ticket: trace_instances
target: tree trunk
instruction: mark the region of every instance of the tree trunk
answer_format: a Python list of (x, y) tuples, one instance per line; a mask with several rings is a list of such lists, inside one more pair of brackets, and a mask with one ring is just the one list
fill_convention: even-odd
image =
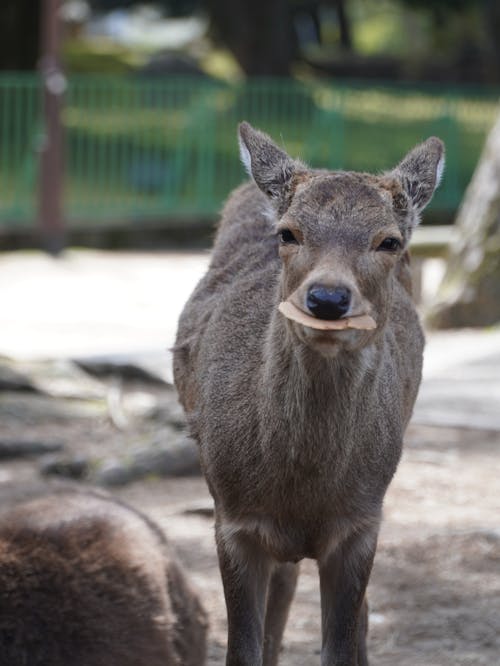
[(430, 324), (438, 328), (492, 325), (500, 320), (500, 115), (487, 139), (479, 162), (470, 184), (465, 194), (456, 222), (458, 238), (451, 248), (446, 272), (438, 293), (438, 300), (429, 317)]
[(484, 31), (487, 37), (486, 42), (486, 52), (488, 56), (488, 62), (487, 64), (490, 83), (497, 83), (500, 79), (500, 42), (499, 38), (500, 32), (500, 6), (497, 0), (483, 0), (482, 5), (482, 21)]
[(345, 0), (336, 0), (335, 5), (336, 3), (337, 14), (339, 22), (340, 32), (340, 40), (342, 48), (347, 51), (352, 51), (352, 42), (351, 29), (346, 10)]
[(216, 37), (231, 51), (245, 73), (250, 76), (288, 76), (295, 51), (295, 42), (290, 3), (286, 0), (207, 0), (206, 4)]
[(35, 70), (39, 54), (40, 22), (40, 0), (1, 0), (0, 5), (0, 70)]

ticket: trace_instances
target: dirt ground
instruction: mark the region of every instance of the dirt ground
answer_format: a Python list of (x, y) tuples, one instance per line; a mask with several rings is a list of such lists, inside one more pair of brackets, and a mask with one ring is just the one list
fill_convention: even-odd
[[(370, 610), (370, 653), (373, 666), (466, 666), (500, 664), (500, 540), (498, 495), (495, 491), (500, 473), (500, 436), (493, 433), (418, 427), (410, 429), (402, 463), (387, 496), (384, 521), (369, 590)], [(208, 499), (208, 494), (201, 478), (138, 483), (120, 492), (120, 496), (145, 510), (164, 526), (201, 593), (211, 619), (210, 664), (224, 664), (225, 613), (213, 542), (212, 520), (198, 516), (185, 516), (184, 509), (195, 500)], [(300, 581), (286, 631), (281, 663), (288, 666), (319, 665), (320, 621), (317, 571), (313, 561), (303, 561)]]
[[(405, 452), (386, 499), (384, 521), (369, 590), (370, 610), (370, 631), (369, 646), (372, 666), (463, 666), (500, 664), (500, 541), (498, 480), (500, 476), (500, 432), (433, 427), (412, 425), (407, 433)], [(183, 478), (147, 478), (111, 491), (149, 515), (165, 529), (210, 614), (210, 625), (209, 666), (224, 663), (225, 611), (214, 546), (212, 516), (191, 510), (210, 507), (210, 498), (203, 479), (195, 476)], [(87, 455), (96, 460), (124, 455), (164, 426), (143, 416), (128, 427), (117, 428), (104, 405), (96, 400), (59, 399), (38, 394), (4, 392), (0, 394), (0, 439), (57, 441), (64, 444), (66, 455)], [(285, 634), (281, 663), (286, 666), (319, 665), (320, 613), (317, 570), (313, 561), (303, 561), (300, 581)], [(42, 460), (38, 458), (0, 461), (0, 481), (24, 481), (38, 476)], [(151, 395), (161, 404), (161, 390), (155, 389)], [(142, 395), (151, 389), (141, 387)]]

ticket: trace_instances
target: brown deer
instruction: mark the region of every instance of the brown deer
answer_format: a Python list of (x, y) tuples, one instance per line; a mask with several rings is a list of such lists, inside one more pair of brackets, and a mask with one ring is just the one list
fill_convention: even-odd
[(35, 487), (21, 490), (17, 499), (1, 503), (0, 524), (0, 666), (202, 666), (205, 660), (206, 616), (159, 528), (134, 509), (98, 491), (61, 488), (49, 490)]
[(190, 298), (181, 317), (174, 354), (175, 381), (192, 430), (200, 445), (202, 465), (215, 503), (217, 547), (228, 615), (227, 665), (275, 666), (297, 575), (297, 563), (303, 558), (317, 559), (321, 590), (322, 666), (366, 666), (367, 607), (365, 593), (374, 557), (384, 495), (399, 461), (405, 428), (411, 415), (421, 376), (423, 334), (412, 302), (407, 250), (412, 231), (441, 178), (444, 150), (441, 140), (432, 137), (411, 151), (395, 169), (380, 176), (340, 171), (312, 170), (285, 154), (268, 136), (243, 122), (239, 129), (241, 157), (254, 181), (239, 188), (228, 199), (217, 234), (210, 267)]

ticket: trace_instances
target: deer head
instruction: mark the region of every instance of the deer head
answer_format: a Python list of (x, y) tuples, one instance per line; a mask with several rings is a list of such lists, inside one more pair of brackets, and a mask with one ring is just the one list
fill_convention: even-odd
[(270, 213), (279, 241), (279, 251), (282, 261), (281, 298), (307, 317), (323, 322), (341, 322), (346, 319), (367, 315), (373, 319), (373, 330), (318, 330), (313, 321), (308, 325), (301, 321), (289, 321), (288, 325), (300, 340), (326, 356), (332, 356), (342, 349), (354, 350), (368, 343), (385, 325), (390, 311), (391, 297), (398, 265), (404, 260), (413, 229), (418, 223), (420, 213), (429, 202), (440, 180), (444, 163), (444, 145), (438, 138), (432, 137), (412, 150), (394, 169), (380, 176), (342, 171), (310, 170), (302, 163), (290, 157), (265, 134), (252, 128), (247, 122), (239, 126), (240, 153), (245, 167), (267, 199)]

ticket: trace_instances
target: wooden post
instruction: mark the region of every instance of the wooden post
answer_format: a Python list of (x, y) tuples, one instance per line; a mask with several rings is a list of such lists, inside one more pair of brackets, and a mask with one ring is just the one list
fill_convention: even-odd
[(66, 87), (66, 80), (62, 71), (60, 59), (61, 25), (59, 16), (61, 0), (40, 0), (42, 4), (41, 29), (41, 55), (39, 65), (43, 88), (43, 139), (40, 151), (39, 168), (39, 187), (38, 226), (41, 242), (44, 249), (52, 254), (57, 255), (63, 250), (65, 242), (65, 230), (63, 216), (63, 131), (61, 118), (63, 98)]

